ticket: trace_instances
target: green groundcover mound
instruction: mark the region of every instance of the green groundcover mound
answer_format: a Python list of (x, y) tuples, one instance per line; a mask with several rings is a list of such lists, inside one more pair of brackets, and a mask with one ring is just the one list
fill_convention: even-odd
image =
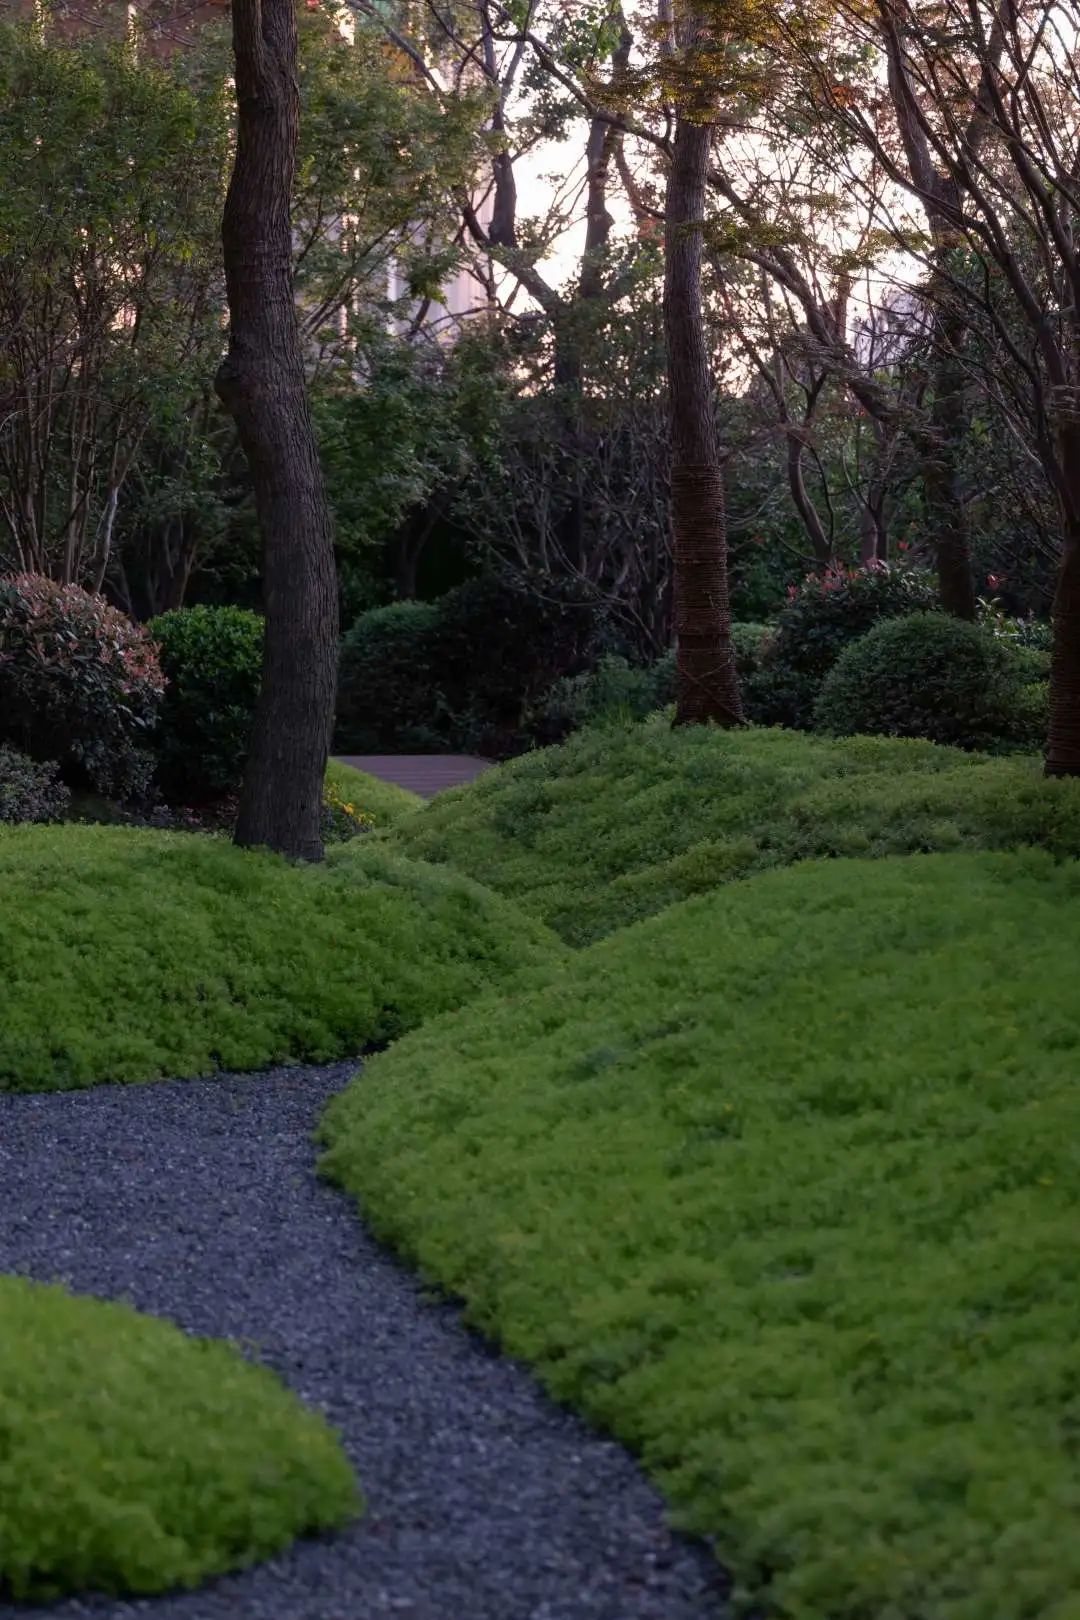
[(918, 741), (882, 738), (824, 739), (776, 729), (749, 729), (734, 733), (696, 727), (674, 730), (659, 717), (642, 725), (587, 729), (558, 747), (532, 753), (486, 774), (473, 785), (439, 797), (428, 809), (399, 823), (391, 838), (401, 852), (467, 873), (530, 909), (574, 945), (589, 942), (685, 897), (765, 869), (815, 857), (900, 854), (1041, 844), (1057, 853), (1080, 855), (1080, 783), (1043, 780), (1036, 760), (980, 757)]
[(432, 1013), (455, 1008), (495, 981), (550, 960), (561, 949), (545, 929), (467, 879), (404, 860), (367, 838), (340, 847), (324, 868), (296, 867), (266, 853), (237, 850), (222, 838), (74, 825), (0, 829), (0, 1090), (35, 1090), (208, 1073), (216, 1069), (252, 1069), (291, 1059), (328, 1060), (394, 1037)]
[(114, 1305), (10, 1277), (0, 1277), (0, 1594), (39, 1601), (71, 1592), (149, 1593), (190, 1585), (268, 1556), (301, 1534), (333, 1529), (357, 1515), (361, 1500), (346, 1456), (325, 1421), (305, 1409), (270, 1372), (250, 1365), (225, 1344), (191, 1338), (166, 1322)]
[(537, 1367), (550, 1388), (638, 1449), (690, 1527), (716, 1536), (718, 1554), (775, 1615), (810, 1620), (1077, 1620), (1080, 1584), (1080, 1148), (1080, 866), (1029, 853), (807, 863), (688, 901), (583, 953), (532, 993), (483, 1000), (408, 1037), (359, 1076), (327, 1114), (325, 1171), (354, 1194), (380, 1234), (466, 1303), (470, 1320)]

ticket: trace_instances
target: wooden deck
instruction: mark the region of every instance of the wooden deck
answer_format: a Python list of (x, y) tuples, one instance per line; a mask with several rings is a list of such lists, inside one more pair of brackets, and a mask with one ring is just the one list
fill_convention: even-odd
[(491, 762), (475, 756), (459, 755), (393, 755), (389, 756), (336, 756), (345, 764), (383, 780), (394, 783), (429, 799), (440, 792), (472, 781), (490, 767)]

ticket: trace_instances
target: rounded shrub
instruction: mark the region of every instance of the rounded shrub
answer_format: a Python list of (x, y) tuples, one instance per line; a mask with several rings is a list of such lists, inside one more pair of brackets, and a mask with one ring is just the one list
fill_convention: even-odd
[(440, 613), (436, 603), (406, 601), (371, 609), (361, 615), (342, 639), (339, 661), (336, 745), (341, 750), (361, 753), (387, 748), (426, 750), (446, 745), (450, 737), (450, 727), (436, 683), (434, 639)]
[(241, 783), (261, 678), (263, 619), (254, 612), (234, 607), (199, 606), (173, 610), (151, 621), (147, 628), (156, 643), (167, 684), (155, 737), (158, 777), (167, 797), (208, 798), (234, 791)]
[(432, 750), (455, 748), (499, 755), (518, 750), (529, 743), (529, 714), (557, 678), (576, 674), (594, 664), (605, 646), (605, 623), (602, 605), (572, 584), (485, 575), (454, 588), (435, 602), (405, 602), (366, 611), (343, 638), (340, 657), (336, 745), (339, 750), (361, 752), (382, 748)]
[(146, 788), (154, 762), (147, 746), (165, 685), (154, 645), (147, 633), (103, 599), (74, 585), (62, 585), (39, 575), (21, 574), (0, 579), (0, 739), (39, 761), (54, 760), (70, 782), (121, 798), (139, 796)]
[(274, 1553), (302, 1533), (329, 1530), (352, 1519), (361, 1505), (352, 1472), (335, 1435), (268, 1371), (249, 1364), (226, 1344), (194, 1339), (165, 1321), (112, 1304), (12, 1277), (0, 1277), (0, 1433), (3, 1437), (3, 1466), (0, 1470), (0, 1588), (19, 1600), (46, 1600), (72, 1592), (147, 1594), (196, 1584)]
[(759, 669), (750, 674), (744, 694), (748, 717), (760, 723), (810, 728), (813, 709), (822, 681), (845, 648), (882, 620), (933, 609), (938, 596), (932, 575), (922, 570), (878, 564), (872, 567), (850, 569), (838, 566), (807, 577), (801, 586), (790, 589), (788, 602), (777, 617), (772, 636), (762, 650)]
[(590, 669), (604, 651), (609, 631), (603, 606), (589, 590), (573, 582), (544, 577), (528, 578), (484, 574), (453, 589), (440, 600), (434, 651), (440, 686), (454, 723), (456, 745), (498, 757), (528, 746), (526, 719), (529, 710), (557, 679)]
[(814, 712), (814, 728), (835, 735), (867, 734), (900, 737), (918, 737), (971, 750), (998, 751), (1023, 745), (1032, 722), (1027, 692), (1009, 649), (982, 627), (936, 613), (923, 613), (881, 623), (843, 652), (823, 684)]
[(0, 745), (0, 822), (47, 822), (61, 819), (70, 801), (69, 791), (59, 779), (56, 764), (38, 763), (10, 748)]

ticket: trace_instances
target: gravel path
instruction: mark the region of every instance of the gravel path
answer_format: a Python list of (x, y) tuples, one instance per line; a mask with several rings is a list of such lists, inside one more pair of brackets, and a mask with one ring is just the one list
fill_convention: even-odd
[[(452, 1309), (427, 1302), (411, 1277), (368, 1238), (346, 1200), (316, 1180), (310, 1134), (326, 1099), (343, 1084), (353, 1066), (24, 1097), (0, 1096), (0, 1268), (130, 1302), (202, 1334), (229, 1337), (269, 1364), (342, 1430), (369, 1502), (365, 1520), (337, 1539), (299, 1543), (278, 1559), (190, 1594), (133, 1602), (99, 1599), (66, 1601), (44, 1614), (112, 1620), (145, 1615), (160, 1620), (641, 1620), (719, 1620), (726, 1612), (721, 1574), (703, 1549), (669, 1534), (660, 1501), (627, 1455), (549, 1403), (523, 1369), (490, 1353), (460, 1326)], [(44, 1613), (0, 1603), (0, 1620)]]

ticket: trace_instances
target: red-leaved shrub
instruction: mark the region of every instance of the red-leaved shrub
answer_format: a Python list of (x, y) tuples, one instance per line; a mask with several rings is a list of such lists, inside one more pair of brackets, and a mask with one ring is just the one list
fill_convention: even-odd
[(34, 759), (58, 761), (67, 780), (122, 799), (144, 793), (152, 770), (152, 757), (146, 745), (165, 686), (154, 644), (142, 629), (103, 599), (73, 585), (62, 585), (39, 575), (22, 574), (0, 578), (0, 737)]

